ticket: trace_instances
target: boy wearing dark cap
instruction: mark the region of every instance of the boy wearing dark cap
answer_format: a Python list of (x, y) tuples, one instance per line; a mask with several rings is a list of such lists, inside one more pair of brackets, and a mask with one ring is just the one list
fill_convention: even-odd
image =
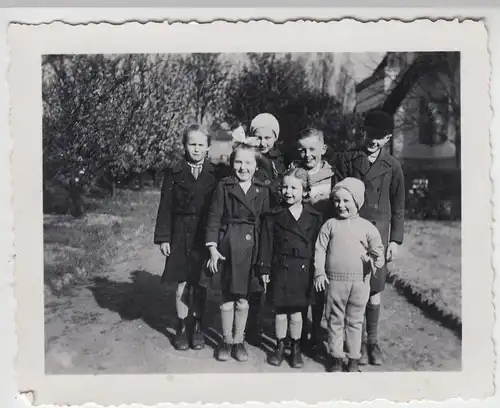
[[(404, 226), (405, 196), (404, 178), (401, 163), (383, 148), (391, 139), (393, 132), (394, 124), (392, 115), (380, 110), (373, 110), (366, 115), (363, 126), (363, 141), (359, 149), (348, 151), (338, 157), (336, 165), (336, 174), (338, 182), (347, 177), (354, 177), (363, 181), (366, 189), (365, 196), (365, 202), (360, 211), (360, 216), (370, 221), (379, 231), (386, 249), (385, 254), (386, 262), (390, 262), (396, 257), (398, 249), (403, 241)], [(365, 313), (365, 321), (366, 333), (363, 331), (362, 357), (359, 364), (368, 364), (379, 365), (383, 364), (382, 355), (378, 342), (378, 331), (380, 312), (381, 294), (384, 290), (388, 266), (384, 265), (371, 279), (370, 286), (370, 296)]]

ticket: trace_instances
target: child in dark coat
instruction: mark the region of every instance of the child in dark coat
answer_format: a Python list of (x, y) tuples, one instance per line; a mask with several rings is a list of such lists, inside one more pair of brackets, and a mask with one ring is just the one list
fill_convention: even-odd
[(261, 236), (258, 265), (264, 284), (269, 287), (268, 295), (276, 310), (275, 325), (277, 341), (277, 346), (274, 354), (270, 356), (269, 364), (280, 366), (284, 358), (285, 347), (288, 325), (292, 341), (291, 350), (291, 366), (300, 369), (303, 365), (300, 347), (300, 340), (302, 333), (302, 310), (310, 304), (313, 291), (313, 272), (314, 244), (323, 220), (321, 214), (308, 205), (303, 203), (303, 199), (307, 197), (309, 189), (309, 178), (306, 170), (299, 168), (294, 168), (284, 174), (281, 189), (283, 205), (274, 209), (264, 217)]
[[(206, 159), (210, 144), (210, 135), (200, 126), (195, 124), (187, 127), (183, 135), (184, 159), (177, 165), (165, 171), (154, 235), (154, 243), (159, 245), (162, 253), (166, 258), (165, 267), (161, 281), (177, 283), (176, 298), (176, 308), (178, 323), (173, 346), (179, 350), (186, 350), (190, 344), (193, 349), (204, 348), (204, 341), (201, 331), (201, 322), (206, 296), (206, 290), (199, 286), (200, 277), (207, 254), (204, 237), (204, 227), (211, 199), (217, 183), (214, 166)], [(194, 320), (190, 338), (188, 342), (187, 321), (191, 311)]]
[(260, 218), (262, 213), (269, 210), (269, 188), (254, 177), (258, 153), (255, 148), (244, 144), (240, 144), (235, 147), (230, 159), (233, 175), (222, 179), (217, 186), (208, 218), (206, 240), (210, 253), (210, 258), (207, 265), (209, 270), (219, 278), (223, 297), (221, 312), (223, 339), (217, 353), (217, 358), (221, 361), (226, 361), (232, 356), (239, 361), (245, 361), (249, 358), (244, 344), (249, 305), (248, 299), (254, 292), (262, 292), (263, 288), (254, 270), (257, 260), (257, 253), (260, 228)]
[[(261, 113), (252, 120), (249, 131), (249, 138), (253, 140), (255, 144), (259, 149), (261, 154), (255, 174), (255, 178), (259, 180), (269, 187), (270, 193), (270, 207), (272, 208), (278, 205), (281, 199), (280, 185), (280, 181), (286, 169), (282, 152), (276, 146), (280, 133), (280, 126), (276, 117), (269, 113)], [(262, 330), (261, 317), (264, 300), (264, 295), (260, 293), (256, 293), (249, 298), (250, 306), (247, 328), (250, 336), (249, 341), (255, 345), (259, 344)]]
[[(400, 162), (383, 148), (389, 142), (392, 136), (394, 125), (392, 116), (382, 111), (374, 110), (366, 115), (363, 126), (364, 140), (361, 148), (347, 152), (339, 156), (336, 166), (336, 176), (339, 181), (347, 177), (354, 177), (363, 181), (366, 187), (365, 202), (360, 211), (360, 216), (370, 221), (380, 232), (386, 252), (385, 256), (386, 264), (396, 258), (398, 247), (403, 243), (405, 203), (405, 192), (403, 171)], [(368, 364), (380, 365), (383, 363), (381, 350), (378, 343), (378, 329), (380, 313), (381, 294), (384, 290), (388, 266), (384, 265), (371, 279), (370, 286), (370, 298), (366, 308), (365, 320), (366, 332), (363, 333), (362, 356), (359, 364)]]

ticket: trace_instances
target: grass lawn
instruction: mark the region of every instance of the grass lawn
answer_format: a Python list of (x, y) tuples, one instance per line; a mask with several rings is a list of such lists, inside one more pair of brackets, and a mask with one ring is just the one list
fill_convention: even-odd
[(413, 290), (420, 294), (427, 301), (434, 304), (440, 310), (446, 314), (461, 318), (461, 223), (457, 221), (420, 221), (408, 220), (405, 224), (405, 241), (396, 260), (389, 268), (394, 277), (409, 284)]
[(83, 217), (76, 219), (69, 215), (60, 215), (44, 214), (44, 273), (46, 288), (52, 295), (65, 290), (78, 280), (85, 280), (99, 275), (103, 267), (111, 261), (119, 262), (120, 258), (131, 257), (134, 252), (152, 244), (152, 234), (159, 198), (159, 191), (145, 190), (141, 192), (118, 190), (114, 198), (98, 199), (86, 199), (88, 210), (87, 214)]

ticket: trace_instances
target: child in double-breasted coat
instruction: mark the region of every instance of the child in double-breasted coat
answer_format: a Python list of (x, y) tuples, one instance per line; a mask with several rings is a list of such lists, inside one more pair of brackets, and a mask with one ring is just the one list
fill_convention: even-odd
[(291, 366), (298, 369), (303, 366), (300, 347), (300, 341), (302, 333), (302, 311), (313, 301), (313, 279), (314, 247), (317, 236), (322, 223), (322, 215), (311, 206), (302, 202), (309, 192), (309, 177), (307, 171), (301, 168), (293, 168), (286, 172), (283, 178), (282, 187), (283, 204), (264, 216), (263, 221), (258, 262), (259, 272), (264, 282), (269, 283), (267, 292), (270, 301), (276, 310), (275, 322), (277, 342), (275, 353), (269, 359), (270, 364), (280, 366), (284, 358), (285, 342), (288, 325), (292, 339), (291, 350)]
[(176, 306), (178, 325), (173, 345), (181, 351), (189, 347), (186, 322), (191, 308), (194, 319), (190, 342), (193, 349), (203, 348), (204, 340), (201, 331), (201, 322), (206, 296), (206, 290), (199, 286), (200, 277), (207, 255), (205, 244), (205, 225), (211, 199), (216, 186), (217, 180), (214, 166), (206, 158), (210, 143), (209, 135), (200, 125), (189, 125), (182, 136), (185, 150), (185, 157), (179, 164), (165, 171), (154, 235), (154, 243), (159, 245), (162, 252), (166, 258), (165, 267), (161, 281), (177, 283), (176, 298)]
[[(276, 146), (280, 133), (280, 126), (278, 121), (275, 116), (269, 113), (260, 113), (251, 122), (249, 136), (255, 140), (261, 153), (255, 174), (255, 178), (262, 182), (269, 187), (270, 193), (270, 204), (271, 208), (279, 204), (281, 196), (279, 183), (286, 169), (282, 152)], [(261, 318), (264, 301), (264, 297), (262, 293), (255, 293), (249, 300), (250, 306), (247, 326), (250, 337), (248, 341), (257, 346), (260, 341), (262, 329)]]
[(244, 345), (245, 328), (247, 321), (249, 304), (248, 299), (252, 293), (264, 291), (254, 268), (257, 261), (257, 254), (260, 226), (260, 218), (262, 213), (269, 210), (269, 190), (265, 184), (254, 178), (258, 153), (255, 148), (244, 144), (235, 146), (231, 159), (233, 175), (222, 179), (217, 186), (209, 214), (206, 232), (206, 241), (210, 251), (209, 270), (219, 279), (223, 297), (221, 312), (223, 339), (217, 354), (218, 359), (222, 361), (228, 360), (232, 356), (239, 361), (245, 361), (249, 358)]
[[(375, 110), (368, 113), (365, 118), (363, 127), (364, 141), (360, 149), (346, 152), (338, 157), (336, 165), (336, 176), (338, 181), (348, 177), (354, 177), (363, 181), (366, 189), (365, 196), (365, 202), (360, 211), (360, 216), (370, 221), (380, 232), (386, 251), (386, 263), (395, 258), (399, 246), (403, 241), (405, 205), (405, 195), (404, 176), (400, 162), (385, 150), (384, 146), (388, 143), (392, 136), (394, 125), (392, 116), (382, 111)], [(382, 355), (378, 342), (378, 330), (381, 294), (385, 286), (387, 271), (386, 264), (371, 278), (371, 288), (370, 298), (366, 308), (365, 320), (366, 330), (362, 347), (362, 357), (359, 364), (365, 364), (369, 362), (376, 365), (382, 364)]]

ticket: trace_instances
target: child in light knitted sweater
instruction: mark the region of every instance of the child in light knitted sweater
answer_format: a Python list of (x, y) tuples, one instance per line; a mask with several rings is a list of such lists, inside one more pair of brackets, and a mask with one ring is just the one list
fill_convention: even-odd
[[(321, 228), (315, 245), (315, 278), (314, 285), (317, 291), (327, 290), (328, 352), (331, 362), (330, 371), (341, 371), (344, 357), (349, 359), (347, 371), (358, 372), (358, 361), (361, 356), (362, 327), (366, 305), (369, 299), (371, 274), (384, 265), (384, 248), (380, 234), (375, 226), (359, 216), (359, 210), (364, 202), (365, 187), (363, 182), (354, 178), (347, 178), (335, 185), (332, 192), (337, 217), (328, 220)], [(344, 330), (346, 335), (347, 356), (344, 352)]]

